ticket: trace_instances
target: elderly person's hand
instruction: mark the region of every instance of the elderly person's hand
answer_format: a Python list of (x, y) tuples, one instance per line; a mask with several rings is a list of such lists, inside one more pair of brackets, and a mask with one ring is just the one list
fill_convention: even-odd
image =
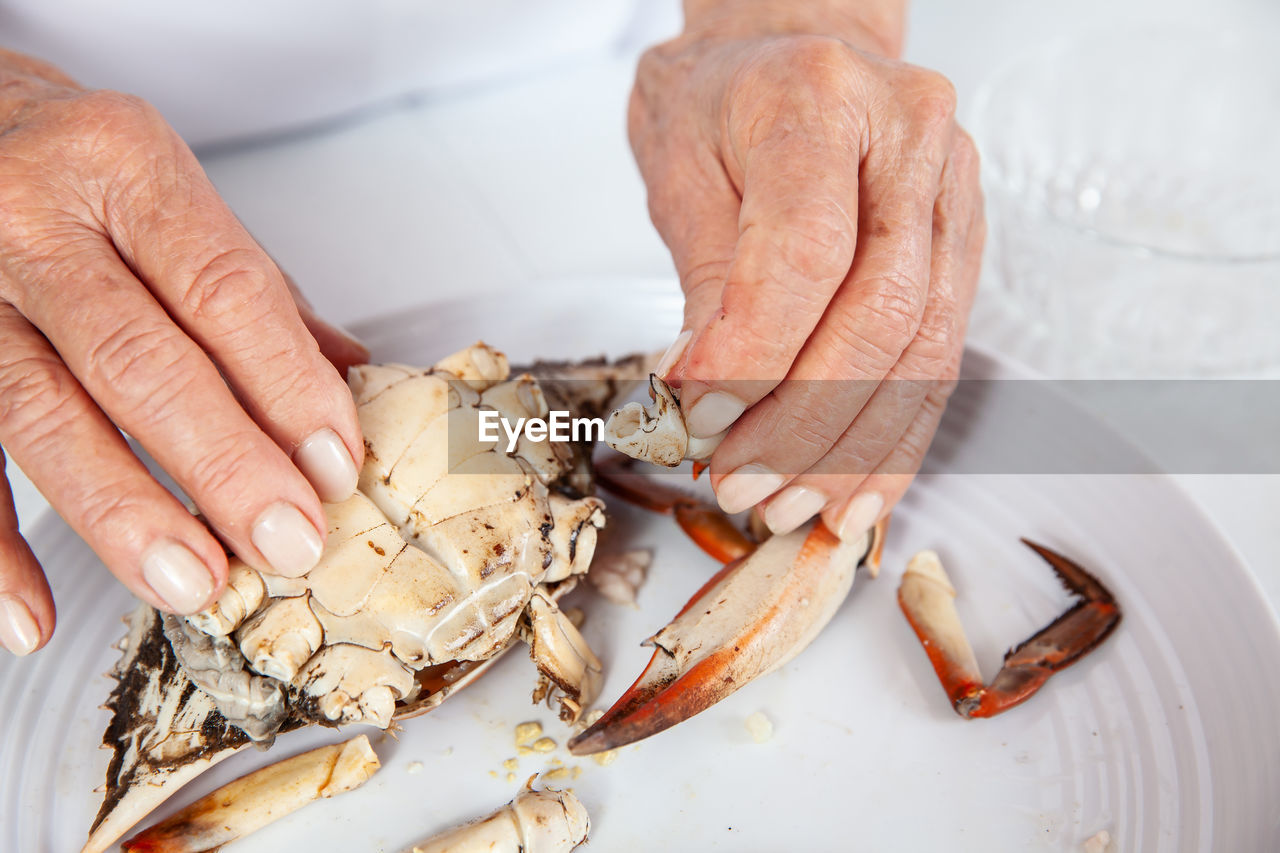
[(954, 120), (954, 89), (941, 75), (897, 61), (903, 12), (896, 0), (686, 0), (685, 34), (648, 52), (641, 61), (630, 109), (630, 138), (649, 191), (652, 218), (674, 257), (686, 298), (684, 330), (661, 367), (682, 389), (682, 404), (691, 434), (707, 438), (731, 427), (711, 460), (711, 479), (723, 508), (735, 512), (759, 504), (766, 524), (777, 533), (793, 529), (819, 512), (830, 529), (846, 538), (859, 536), (898, 501), (921, 463), (959, 369), (965, 325), (974, 294), (985, 230), (974, 146)]
[[(206, 606), (226, 583), (227, 559), (218, 538), (150, 475), (119, 431), (133, 436), (193, 499), (205, 520), (240, 558), (265, 571), (295, 576), (315, 565), (327, 527), (320, 500), (342, 500), (354, 491), (363, 448), (352, 400), (339, 371), (366, 356), (359, 345), (316, 320), (305, 303), (296, 308), (287, 280), (226, 207), (183, 142), (146, 103), (116, 93), (84, 90), (55, 70), (36, 61), (0, 50), (0, 442), (57, 510), (132, 592), (157, 607), (186, 614)], [(0, 480), (0, 642), (20, 655), (44, 645), (54, 629), (54, 604), (41, 568), (20, 535), (8, 483)]]

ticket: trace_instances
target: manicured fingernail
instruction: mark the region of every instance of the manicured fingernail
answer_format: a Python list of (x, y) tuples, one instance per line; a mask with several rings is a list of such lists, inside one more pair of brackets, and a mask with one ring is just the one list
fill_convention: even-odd
[(684, 353), (692, 337), (693, 330), (684, 330), (675, 340), (662, 357), (652, 372), (661, 378), (665, 378), (667, 374)]
[(253, 544), (267, 561), (274, 572), (285, 577), (298, 577), (311, 570), (317, 563), (322, 553), (323, 543), (315, 528), (303, 513), (293, 505), (282, 502), (271, 506), (261, 514), (254, 524), (251, 536)]
[(828, 500), (826, 496), (814, 490), (800, 486), (793, 486), (783, 490), (770, 502), (764, 511), (764, 519), (766, 524), (774, 534), (783, 534), (791, 532), (809, 520), (825, 506)]
[(716, 489), (717, 499), (722, 509), (728, 513), (736, 513), (747, 509), (755, 505), (778, 489), (785, 480), (783, 476), (758, 463), (749, 463), (734, 470), (722, 479)]
[(311, 484), (322, 501), (335, 502), (346, 500), (354, 493), (358, 480), (358, 472), (345, 444), (335, 431), (329, 428), (324, 428), (315, 432), (301, 443), (294, 453), (294, 462)]
[(34, 651), (40, 639), (39, 627), (30, 611), (23, 601), (13, 596), (0, 596), (0, 643), (13, 654), (17, 656), (25, 656)]
[(142, 557), (142, 571), (144, 579), (159, 598), (171, 609), (182, 614), (192, 614), (203, 608), (212, 596), (215, 585), (207, 566), (186, 546), (178, 542), (166, 539), (153, 544)]
[(708, 393), (699, 398), (686, 415), (686, 424), (689, 432), (692, 436), (705, 438), (716, 435), (726, 429), (745, 411), (746, 404), (729, 394), (717, 391)]
[(706, 438), (690, 437), (686, 451), (686, 458), (699, 461), (705, 460), (712, 456), (727, 434), (727, 430)]
[(847, 543), (860, 539), (877, 520), (884, 507), (883, 496), (874, 492), (865, 492), (855, 496), (845, 509), (839, 525), (838, 536)]

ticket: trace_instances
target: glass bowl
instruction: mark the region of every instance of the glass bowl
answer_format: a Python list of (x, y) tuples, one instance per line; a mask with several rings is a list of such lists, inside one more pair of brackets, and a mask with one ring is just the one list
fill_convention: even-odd
[(1264, 375), (1280, 369), (1280, 79), (1275, 35), (1148, 30), (1114, 31), (1061, 41), (1012, 62), (980, 88), (970, 124), (981, 151), (990, 225), (986, 275), (1019, 309), (1021, 321), (1047, 332), (1052, 373), (1070, 376), (1197, 376)]

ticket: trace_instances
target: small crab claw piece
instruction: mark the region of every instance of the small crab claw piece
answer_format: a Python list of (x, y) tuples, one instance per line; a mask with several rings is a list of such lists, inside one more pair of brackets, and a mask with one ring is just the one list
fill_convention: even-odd
[(318, 799), (327, 798), (352, 790), (366, 782), (381, 765), (366, 736), (361, 735), (344, 743), (321, 747), (278, 762), (242, 777), (205, 796), (171, 817), (123, 843), (122, 849), (131, 853), (196, 853), (216, 850)]
[(581, 755), (617, 748), (662, 731), (715, 704), (755, 678), (780, 667), (806, 647), (828, 623), (850, 590), (857, 565), (874, 549), (871, 543), (879, 531), (869, 531), (860, 543), (844, 543), (820, 523), (813, 522), (789, 534), (771, 537), (747, 556), (729, 564), (703, 586), (671, 623), (645, 642), (656, 647), (652, 660), (636, 682), (596, 723), (569, 742), (570, 752)]
[(571, 791), (525, 790), (503, 808), (486, 817), (445, 832), (414, 846), (410, 853), (567, 853), (586, 841), (589, 830), (589, 818), (586, 809)]
[(709, 458), (722, 441), (727, 431), (705, 438), (696, 438), (689, 434), (676, 392), (662, 379), (655, 374), (649, 374), (651, 406), (645, 406), (638, 402), (629, 403), (611, 414), (604, 425), (603, 438), (605, 444), (629, 457), (668, 467), (677, 467), (684, 459), (705, 460)]
[(985, 685), (954, 605), (955, 591), (935, 551), (923, 551), (911, 559), (899, 589), (899, 603), (924, 648), (957, 713), (966, 718), (993, 716), (1027, 700), (1056, 672), (1072, 664), (1099, 645), (1118, 626), (1122, 615), (1114, 598), (1102, 583), (1085, 569), (1060, 554), (1024, 539), (1024, 543), (1048, 562), (1067, 589), (1081, 598), (1076, 604), (1035, 635), (1011, 649), (1005, 656), (1004, 664), (990, 685)]
[(612, 413), (606, 421), (603, 432), (603, 440), (608, 446), (631, 457), (670, 467), (676, 467), (686, 458), (689, 436), (679, 404), (672, 389), (662, 380), (651, 373), (649, 381), (649, 391), (653, 404), (647, 408), (638, 402), (629, 403)]

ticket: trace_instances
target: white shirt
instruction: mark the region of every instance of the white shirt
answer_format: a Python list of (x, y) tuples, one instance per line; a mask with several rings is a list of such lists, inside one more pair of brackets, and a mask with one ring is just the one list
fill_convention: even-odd
[[(615, 47), (636, 23), (642, 0), (220, 0), (216, 2), (173, 2), (169, 0), (8, 0), (0, 5), (0, 46), (51, 61), (86, 87), (115, 89), (136, 94), (156, 105), (192, 146), (277, 132), (330, 119), (405, 95), (436, 94), (498, 79)], [(656, 4), (669, 17), (668, 3)]]

